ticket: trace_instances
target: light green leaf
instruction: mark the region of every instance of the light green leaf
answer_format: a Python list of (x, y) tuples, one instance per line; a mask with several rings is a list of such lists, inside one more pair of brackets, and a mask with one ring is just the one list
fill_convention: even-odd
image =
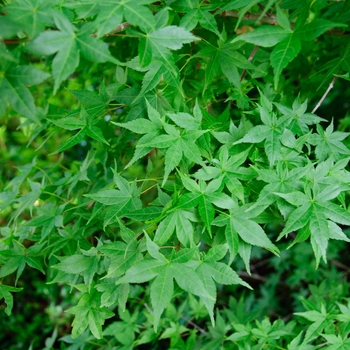
[(325, 19), (317, 18), (319, 19), (315, 19), (311, 22), (303, 26), (298, 28), (295, 33), (301, 39), (306, 41), (310, 41), (313, 40), (322, 34), (326, 31), (333, 28), (339, 27), (343, 27), (346, 25), (342, 23), (335, 23)]
[(234, 228), (239, 235), (241, 239), (250, 244), (262, 247), (269, 250), (275, 254), (278, 254), (279, 250), (270, 240), (260, 225), (253, 221), (237, 217), (231, 216), (231, 221)]
[(311, 203), (305, 203), (305, 204), (301, 206), (296, 209), (289, 215), (285, 226), (278, 238), (279, 241), (283, 236), (284, 236), (293, 231), (295, 231), (303, 227), (308, 224), (312, 211)]
[(161, 262), (166, 263), (167, 261), (163, 255), (159, 252), (159, 246), (151, 240), (147, 234), (148, 233), (145, 233), (146, 239), (146, 244), (148, 253), (155, 259)]
[(153, 326), (155, 331), (157, 331), (161, 314), (170, 302), (173, 295), (173, 291), (174, 287), (173, 278), (172, 272), (169, 265), (163, 268), (160, 273), (151, 284), (150, 295), (153, 308), (154, 322)]
[(7, 305), (5, 309), (5, 313), (9, 316), (11, 315), (13, 306), (13, 298), (11, 292), (19, 292), (23, 290), (23, 288), (18, 288), (1, 284), (0, 285), (0, 301), (3, 297), (4, 299), (4, 300)]
[(257, 28), (253, 31), (249, 33), (242, 35), (237, 36), (231, 43), (233, 43), (242, 40), (249, 43), (263, 47), (269, 47), (274, 46), (280, 42), (287, 38), (290, 33), (291, 32), (284, 29), (280, 27), (266, 26), (262, 26)]
[(64, 129), (69, 130), (75, 130), (84, 128), (86, 125), (85, 121), (78, 119), (74, 117), (64, 117), (66, 118), (56, 119), (58, 120), (53, 119), (49, 119), (49, 121), (58, 126)]
[(47, 78), (51, 75), (38, 69), (30, 66), (19, 66), (14, 68), (10, 68), (6, 73), (6, 75), (10, 80), (15, 81), (19, 84), (28, 85), (35, 85), (40, 83), (47, 79)]
[(258, 125), (249, 130), (247, 134), (240, 140), (235, 142), (234, 144), (243, 143), (257, 143), (261, 142), (265, 139), (267, 138), (271, 131), (271, 130), (268, 126), (264, 125)]
[(325, 263), (327, 261), (326, 254), (327, 247), (330, 234), (329, 233), (329, 228), (327, 220), (322, 210), (318, 210), (316, 206), (313, 209), (313, 213), (311, 217), (309, 226), (311, 234), (317, 245), (320, 251)]
[(93, 126), (85, 128), (86, 134), (90, 137), (95, 140), (103, 143), (107, 145), (109, 145), (108, 141), (104, 138), (102, 131), (99, 127)]
[(39, 124), (41, 124), (37, 116), (36, 109), (34, 104), (34, 100), (28, 89), (24, 85), (20, 84), (20, 85), (5, 78), (0, 80), (0, 90), (1, 94), (7, 98), (13, 109), (22, 115)]
[(52, 65), (52, 73), (55, 80), (54, 93), (57, 91), (62, 81), (66, 79), (74, 72), (77, 67), (79, 63), (79, 52), (75, 41), (73, 38), (69, 38), (69, 39), (65, 41), (64, 46), (56, 55), (53, 60)]
[(83, 55), (89, 60), (93, 62), (101, 62), (99, 63), (107, 62), (111, 62), (117, 64), (122, 64), (112, 56), (108, 49), (108, 45), (102, 41), (91, 37), (85, 34), (82, 35), (77, 35), (76, 40)]
[(290, 23), (286, 14), (282, 11), (278, 5), (276, 7), (276, 13), (277, 21), (280, 26), (286, 30), (290, 30)]
[(115, 282), (118, 284), (127, 283), (143, 283), (151, 280), (158, 275), (159, 268), (165, 265), (163, 261), (152, 259), (147, 259), (139, 262), (135, 264), (126, 272), (125, 276)]
[(325, 203), (317, 203), (317, 206), (321, 207), (326, 217), (335, 222), (340, 224), (349, 226), (350, 224), (350, 213), (346, 210), (339, 206), (331, 202), (327, 202)]
[(199, 128), (200, 124), (194, 117), (187, 113), (180, 112), (175, 114), (173, 113), (169, 113), (167, 114), (174, 122), (175, 123), (182, 128), (189, 130), (196, 130)]
[(297, 56), (301, 49), (300, 39), (297, 38), (293, 35), (291, 35), (285, 39), (277, 44), (272, 51), (270, 56), (271, 64), (274, 70), (274, 86), (277, 90), (280, 75), (285, 67)]
[(85, 127), (84, 127), (77, 133), (62, 144), (55, 152), (51, 153), (53, 155), (61, 152), (65, 150), (70, 148), (79, 143), (84, 139), (85, 135)]
[(177, 263), (173, 263), (169, 266), (171, 266), (171, 271), (175, 279), (178, 284), (182, 289), (191, 293), (198, 296), (213, 299), (213, 298), (204, 287), (203, 283), (196, 272), (191, 268), (183, 264)]
[(169, 26), (162, 28), (158, 29), (149, 35), (149, 39), (154, 47), (161, 46), (175, 50), (181, 49), (184, 44), (192, 42), (198, 40), (192, 33), (181, 27), (173, 26)]

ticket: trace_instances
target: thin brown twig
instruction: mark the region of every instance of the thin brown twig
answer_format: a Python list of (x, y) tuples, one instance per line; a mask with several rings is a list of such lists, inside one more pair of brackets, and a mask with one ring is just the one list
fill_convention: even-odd
[(330, 91), (334, 86), (334, 84), (337, 78), (337, 76), (334, 76), (331, 82), (326, 91), (317, 104), (314, 108), (311, 113), (313, 113), (314, 114), (319, 107), (320, 107), (324, 100), (327, 96)]
[(204, 335), (207, 336), (210, 334), (196, 324), (190, 320), (183, 316), (180, 317), (187, 322), (189, 324), (194, 327), (200, 332)]
[[(253, 14), (249, 12), (246, 12), (244, 16), (241, 18), (244, 20), (250, 20), (255, 21), (259, 20), (259, 22), (268, 24), (272, 25), (276, 25), (277, 23), (277, 19), (275, 15), (270, 15), (270, 17), (266, 15), (261, 17), (261, 14)], [(239, 11), (229, 10), (227, 11), (223, 11), (220, 15), (224, 17), (230, 17), (239, 18)]]
[(337, 267), (342, 269), (346, 271), (347, 274), (350, 273), (350, 268), (342, 263), (334, 259), (332, 259), (331, 262)]
[[(257, 14), (253, 14), (249, 12), (246, 12), (242, 19), (243, 20), (257, 21), (261, 23), (272, 25), (276, 25), (278, 24), (276, 16), (271, 14), (263, 16), (261, 16), (261, 13)], [(328, 30), (323, 34), (325, 34), (333, 36), (339, 36), (343, 37), (348, 36), (350, 35), (349, 31), (345, 31), (335, 28), (333, 28)], [(220, 13), (221, 17), (228, 17), (239, 18), (240, 16), (239, 12), (234, 10), (228, 10)], [(295, 24), (294, 22), (290, 22), (290, 25), (293, 30)]]
[(132, 26), (129, 22), (125, 22), (120, 24), (114, 29), (116, 30), (113, 30), (113, 33), (115, 33), (123, 30), (128, 27)]
[[(248, 59), (248, 60), (250, 63), (253, 59), (259, 47), (257, 44), (253, 49)], [(242, 81), (246, 73), (246, 69), (244, 69), (241, 75), (240, 80), (241, 81)]]
[(264, 11), (266, 15), (266, 16), (271, 17), (271, 14), (268, 12), (267, 11), (265, 12), (265, 8), (259, 3), (258, 4), (259, 8), (263, 11), (264, 14)]
[(248, 272), (242, 271), (238, 273), (240, 277), (245, 277), (260, 281), (265, 282), (267, 281), (267, 278), (254, 273), (250, 274), (246, 273)]

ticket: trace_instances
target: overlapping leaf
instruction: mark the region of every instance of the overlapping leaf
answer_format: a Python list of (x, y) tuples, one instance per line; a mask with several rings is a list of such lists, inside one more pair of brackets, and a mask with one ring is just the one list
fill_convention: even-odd
[(91, 33), (87, 31), (90, 27), (87, 25), (78, 31), (64, 15), (59, 13), (55, 13), (54, 20), (55, 24), (59, 30), (44, 31), (35, 39), (28, 44), (28, 49), (35, 54), (44, 55), (49, 55), (56, 54), (52, 63), (52, 71), (55, 82), (54, 91), (56, 92), (61, 83), (71, 75), (75, 70), (79, 63), (80, 51), (89, 61), (102, 62), (112, 62), (116, 64), (121, 63), (110, 54), (107, 46), (102, 41), (90, 36)]

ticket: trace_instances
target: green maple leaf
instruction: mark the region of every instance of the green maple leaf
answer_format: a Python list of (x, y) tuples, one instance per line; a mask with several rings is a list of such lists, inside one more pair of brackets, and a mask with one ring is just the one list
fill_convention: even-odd
[(62, 271), (68, 274), (78, 274), (83, 276), (85, 284), (87, 285), (89, 291), (90, 291), (93, 280), (94, 275), (98, 272), (99, 266), (100, 257), (97, 253), (97, 248), (92, 248), (88, 251), (81, 251), (85, 255), (79, 254), (72, 255), (68, 257), (60, 258), (61, 262), (52, 266), (52, 268)]
[(100, 307), (101, 303), (101, 293), (94, 289), (92, 289), (90, 293), (85, 293), (80, 299), (77, 305), (65, 311), (68, 313), (75, 315), (74, 320), (72, 324), (73, 328), (72, 335), (72, 339), (76, 338), (83, 333), (88, 326), (93, 335), (98, 339), (102, 339), (102, 325), (104, 324), (105, 320), (114, 316), (114, 313), (105, 307)]
[(105, 139), (102, 131), (99, 127), (95, 126), (99, 120), (99, 119), (95, 117), (100, 115), (100, 110), (102, 112), (106, 105), (102, 102), (98, 104), (94, 104), (90, 106), (86, 109), (83, 107), (80, 111), (80, 119), (74, 116), (76, 116), (78, 112), (75, 112), (68, 116), (63, 118), (57, 119), (49, 119), (52, 123), (61, 128), (68, 130), (80, 130), (67, 140), (63, 142), (60, 146), (56, 151), (50, 154), (56, 154), (70, 148), (79, 143), (83, 140), (86, 135), (95, 140), (104, 144), (109, 145), (108, 141)]
[(202, 27), (212, 32), (217, 35), (222, 40), (222, 36), (218, 29), (217, 23), (213, 14), (212, 14), (204, 7), (196, 5), (198, 6), (191, 9), (186, 9), (186, 14), (182, 17), (180, 22), (180, 26), (188, 30), (193, 30), (197, 25), (199, 21)]
[[(146, 143), (142, 142), (137, 144), (136, 149), (140, 148), (145, 149), (159, 148), (165, 152), (165, 172), (163, 182), (162, 184), (164, 185), (171, 171), (179, 164), (183, 157), (192, 162), (201, 164), (202, 162), (200, 150), (195, 142), (205, 131), (195, 129), (200, 126), (201, 113), (194, 117), (187, 113), (178, 113), (176, 114), (168, 114), (169, 117), (179, 126), (184, 129), (182, 131), (171, 125), (163, 122), (162, 125), (167, 133), (157, 136), (153, 136), (152, 140)], [(158, 126), (154, 126), (155, 129)]]
[(6, 285), (5, 285), (0, 282), (0, 301), (3, 297), (7, 305), (5, 309), (5, 313), (9, 316), (10, 316), (12, 311), (13, 305), (13, 297), (11, 293), (12, 292), (19, 292), (23, 290), (23, 288), (18, 288)]
[(235, 207), (235, 202), (226, 194), (222, 192), (222, 183), (223, 177), (213, 180), (207, 184), (204, 181), (200, 180), (198, 185), (194, 180), (184, 176), (180, 173), (183, 185), (190, 192), (180, 197), (177, 208), (184, 209), (195, 207), (198, 205), (198, 211), (211, 237), (211, 224), (214, 219), (215, 211), (213, 204), (218, 207), (224, 209), (229, 209)]
[(79, 18), (84, 18), (96, 16), (93, 25), (97, 30), (98, 37), (100, 37), (116, 28), (123, 20), (123, 18), (134, 26), (138, 26), (145, 32), (150, 31), (155, 25), (155, 20), (151, 10), (147, 7), (142, 5), (148, 5), (150, 1), (144, 0), (139, 1), (137, 0), (128, 0), (120, 1), (102, 0), (98, 2), (86, 0), (88, 1), (69, 1), (64, 3), (63, 6), (71, 9), (75, 11)]
[(132, 266), (136, 263), (141, 260), (142, 256), (141, 252), (140, 254), (139, 244), (133, 240), (129, 245), (123, 242), (115, 242), (108, 244), (102, 245), (104, 246), (97, 248), (104, 254), (109, 258), (109, 263), (106, 278), (113, 278), (118, 277), (122, 275)]
[[(254, 221), (253, 222), (254, 215), (250, 216), (249, 212), (245, 214), (241, 211), (243, 211), (243, 207), (239, 210), (232, 210), (230, 219), (229, 223), (231, 226), (231, 231), (226, 231), (226, 236), (229, 232), (236, 231), (241, 239), (248, 244), (253, 245), (259, 246), (271, 251), (278, 256), (279, 251), (277, 247), (273, 244), (267, 236), (262, 227)], [(228, 241), (232, 241), (231, 237)]]
[(298, 96), (293, 103), (292, 108), (290, 108), (278, 103), (274, 103), (278, 109), (282, 114), (282, 115), (290, 118), (290, 123), (287, 128), (297, 135), (302, 136), (308, 133), (309, 129), (308, 125), (312, 125), (326, 120), (311, 113), (306, 113), (307, 109), (307, 101), (301, 103), (299, 96)]
[(176, 210), (171, 213), (162, 220), (157, 228), (154, 240), (157, 244), (162, 245), (170, 239), (175, 231), (178, 239), (182, 243), (184, 247), (193, 247), (194, 245), (193, 235), (194, 233), (193, 227), (190, 220), (192, 216), (187, 212), (183, 210)]
[(132, 165), (136, 161), (151, 151), (153, 147), (147, 146), (148, 143), (156, 137), (160, 135), (163, 125), (159, 112), (152, 107), (146, 99), (148, 115), (149, 120), (144, 118), (140, 118), (126, 123), (119, 123), (111, 122), (116, 125), (127, 129), (135, 133), (146, 134), (139, 139), (132, 160), (127, 164), (126, 168)]
[(312, 310), (304, 312), (300, 312), (294, 313), (295, 315), (300, 316), (312, 322), (312, 323), (308, 328), (308, 329), (306, 333), (302, 344), (305, 344), (318, 337), (320, 333), (322, 333), (325, 327), (327, 327), (328, 322), (332, 319), (333, 315), (332, 314), (327, 312), (324, 304), (322, 302), (321, 307), (321, 311), (316, 310)]
[(28, 118), (34, 122), (40, 125), (40, 121), (38, 117), (33, 97), (30, 92), (27, 86), (39, 84), (49, 77), (49, 74), (31, 66), (17, 65), (18, 61), (16, 57), (10, 52), (6, 48), (1, 42), (0, 45), (0, 55), (1, 59), (0, 68), (0, 98), (2, 105), (0, 108), (0, 114), (4, 113), (8, 101), (14, 110), (20, 114)]
[(44, 29), (46, 25), (52, 25), (52, 21), (51, 12), (53, 9), (54, 2), (50, 0), (46, 1), (42, 0), (36, 0), (30, 1), (22, 0), (18, 0), (4, 7), (3, 11), (9, 12), (6, 17), (11, 21), (15, 23), (32, 39), (41, 33)]
[(163, 65), (172, 79), (176, 81), (179, 74), (178, 69), (175, 63), (173, 55), (170, 50), (177, 50), (182, 48), (183, 44), (190, 43), (198, 39), (190, 32), (181, 27), (173, 26), (168, 26), (157, 29), (151, 33), (146, 35), (140, 42), (138, 49), (140, 62), (142, 66), (146, 66), (150, 64), (152, 60), (160, 61)]
[[(140, 27), (143, 31), (147, 32), (154, 28), (155, 24), (155, 20), (151, 10), (147, 7), (142, 5), (148, 5), (150, 1), (146, 0), (124, 0), (122, 1), (102, 1), (101, 6), (101, 11), (97, 19), (98, 22), (105, 21), (114, 21), (108, 16), (115, 15), (111, 18), (118, 19), (121, 17), (115, 18), (115, 16), (118, 16), (118, 12), (123, 14), (124, 18), (130, 23), (135, 26)], [(117, 20), (114, 24), (120, 24)]]
[(43, 207), (38, 207), (37, 210), (39, 215), (24, 224), (24, 227), (41, 227), (41, 242), (50, 234), (55, 227), (63, 227), (63, 216), (61, 215), (64, 209), (65, 205), (60, 205), (62, 206), (56, 207), (52, 204), (48, 204)]
[(258, 179), (268, 183), (260, 192), (257, 201), (248, 209), (251, 210), (260, 206), (265, 208), (274, 202), (277, 198), (274, 192), (288, 193), (297, 190), (301, 188), (303, 184), (300, 180), (309, 170), (310, 166), (295, 168), (289, 171), (282, 162), (278, 162), (275, 170), (254, 168), (258, 175)]
[(146, 259), (137, 263), (127, 270), (125, 276), (118, 280), (117, 283), (143, 283), (152, 280), (150, 293), (154, 314), (154, 329), (157, 330), (161, 314), (172, 299), (174, 288), (173, 280), (175, 279), (180, 288), (201, 298), (205, 297), (211, 299), (213, 298), (206, 289), (201, 279), (194, 268), (187, 264), (192, 258), (197, 250), (197, 248), (191, 249), (186, 248), (172, 255), (171, 260), (167, 260), (159, 251), (159, 246), (152, 241), (146, 233), (146, 239), (147, 249), (152, 259)]
[(261, 26), (246, 34), (240, 35), (231, 41), (231, 44), (241, 40), (250, 43), (264, 47), (269, 47), (274, 46), (288, 37), (292, 30), (288, 30), (281, 27), (273, 26)]
[(59, 30), (52, 30), (43, 32), (35, 39), (28, 44), (28, 49), (35, 54), (44, 55), (50, 55), (55, 54), (52, 64), (52, 71), (55, 82), (54, 87), (54, 93), (56, 92), (61, 83), (73, 73), (79, 64), (80, 52), (89, 60), (95, 62), (111, 62), (121, 64), (110, 53), (104, 42), (90, 36), (90, 26), (88, 23), (78, 31), (64, 15), (60, 13), (55, 13), (54, 20), (55, 24)]
[(212, 46), (206, 46), (195, 55), (204, 58), (209, 58), (207, 65), (205, 79), (205, 87), (207, 88), (214, 78), (217, 75), (221, 72), (225, 75), (229, 82), (239, 89), (240, 89), (240, 75), (237, 68), (246, 69), (251, 69), (255, 70), (256, 68), (252, 63), (247, 60), (244, 56), (237, 51), (236, 45), (228, 43), (221, 43), (218, 47)]
[(349, 133), (334, 131), (333, 124), (333, 120), (325, 131), (318, 123), (317, 128), (318, 134), (313, 134), (309, 136), (308, 142), (313, 145), (316, 146), (315, 153), (318, 160), (324, 160), (328, 157), (333, 157), (334, 160), (338, 160), (342, 155), (349, 155), (350, 153), (349, 149), (341, 142), (349, 135)]
[(137, 67), (131, 66), (135, 69), (141, 71), (147, 71), (143, 78), (141, 91), (140, 92), (133, 102), (133, 104), (137, 102), (140, 98), (144, 97), (146, 93), (155, 88), (162, 80), (169, 85), (175, 87), (183, 96), (183, 90), (180, 81), (179, 76), (179, 72), (175, 64), (172, 69), (168, 70), (167, 66), (163, 62), (155, 60), (150, 63), (147, 67), (142, 68), (137, 66)]
[(135, 181), (130, 184), (123, 178), (119, 175), (115, 173), (115, 180), (119, 190), (113, 189), (101, 190), (93, 194), (86, 194), (85, 196), (105, 205), (109, 207), (105, 215), (104, 222), (104, 227), (116, 221), (127, 213), (134, 211), (142, 207), (142, 203), (140, 199), (140, 189), (137, 188)]
[(289, 203), (297, 207), (289, 215), (284, 228), (277, 239), (280, 239), (293, 231), (299, 231), (294, 243), (306, 240), (310, 235), (312, 245), (316, 259), (316, 265), (318, 267), (321, 256), (326, 262), (326, 252), (329, 239), (334, 239), (339, 240), (350, 241), (337, 224), (350, 225), (350, 216), (349, 212), (330, 201), (339, 195), (343, 188), (337, 181), (328, 181), (324, 185), (320, 182), (314, 179), (313, 188), (306, 192), (307, 194), (298, 191), (287, 193), (274, 193), (284, 199)]
[(216, 226), (225, 226), (225, 234), (231, 257), (230, 258), (231, 262), (238, 252), (242, 258), (249, 272), (249, 262), (251, 246), (260, 246), (272, 252), (277, 255), (279, 254), (279, 250), (270, 240), (263, 229), (255, 220), (262, 208), (259, 208), (258, 213), (249, 210), (250, 205), (244, 205), (230, 210), (230, 215), (221, 215), (215, 218), (212, 224)]
[[(232, 156), (229, 155), (228, 147), (225, 145), (220, 148), (218, 155), (218, 159), (212, 159), (213, 166), (205, 166), (195, 173), (195, 177), (205, 181), (224, 176), (224, 181), (225, 185), (230, 192), (244, 203), (244, 190), (242, 182), (239, 180), (248, 180), (256, 176), (256, 173), (253, 168), (248, 168), (241, 166), (246, 160), (249, 154), (250, 148), (245, 151), (236, 154)], [(222, 134), (218, 137), (221, 138)]]
[(270, 110), (260, 105), (258, 105), (259, 114), (263, 124), (254, 127), (240, 140), (235, 142), (234, 144), (245, 143), (259, 143), (264, 141), (265, 151), (270, 163), (271, 168), (273, 166), (280, 152), (281, 146), (281, 142), (280, 140), (283, 132), (290, 122), (290, 121), (287, 117), (277, 118), (276, 114), (272, 111), (272, 107)]
[(221, 246), (215, 246), (208, 251), (199, 265), (196, 270), (202, 280), (205, 287), (211, 296), (213, 298), (209, 298), (203, 297), (202, 299), (209, 313), (213, 327), (215, 324), (214, 319), (214, 315), (213, 308), (214, 310), (215, 301), (217, 297), (215, 281), (217, 283), (226, 285), (239, 284), (251, 289), (251, 287), (239, 277), (235, 271), (229, 266), (224, 263), (217, 262), (220, 260), (226, 255), (227, 250), (227, 246)]
[(301, 41), (292, 34), (290, 34), (287, 38), (277, 44), (272, 51), (270, 56), (271, 64), (274, 70), (274, 84), (275, 90), (277, 90), (279, 78), (283, 70), (299, 53), (301, 49)]
[(19, 278), (23, 272), (26, 265), (36, 269), (45, 274), (43, 267), (43, 263), (39, 256), (39, 251), (41, 247), (38, 245), (32, 246), (27, 249), (21, 244), (16, 241), (13, 241), (13, 245), (11, 250), (6, 250), (0, 251), (0, 255), (2, 255), (5, 259), (5, 263), (1, 266), (0, 271), (0, 278), (11, 274), (16, 271), (15, 285), (17, 283)]

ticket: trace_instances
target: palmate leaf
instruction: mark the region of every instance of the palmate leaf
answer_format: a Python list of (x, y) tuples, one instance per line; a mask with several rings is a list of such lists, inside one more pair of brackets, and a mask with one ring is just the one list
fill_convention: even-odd
[(135, 243), (126, 244), (123, 242), (114, 242), (109, 244), (105, 244), (97, 249), (106, 255), (109, 259), (107, 274), (104, 278), (114, 278), (118, 277), (122, 275), (131, 267), (137, 262), (142, 259), (142, 255), (139, 250), (139, 245)]
[(234, 85), (238, 88), (240, 88), (240, 76), (238, 72), (237, 68), (246, 69), (250, 69), (254, 70), (258, 69), (241, 54), (237, 50), (235, 44), (225, 43), (218, 47), (212, 46), (207, 46), (205, 47), (197, 53), (198, 56), (204, 58), (209, 58), (210, 60), (207, 64), (207, 68), (205, 77), (206, 87), (211, 83), (216, 75), (221, 71), (226, 76), (230, 83)]
[[(192, 162), (202, 164), (201, 154), (199, 148), (195, 142), (205, 131), (199, 130), (186, 130), (181, 133), (178, 129), (165, 123), (165, 127), (169, 134), (164, 134), (156, 137), (151, 141), (147, 143), (138, 144), (136, 148), (140, 147), (166, 149), (165, 154), (165, 169), (164, 178), (162, 183), (163, 187), (170, 173), (180, 162), (183, 156)], [(181, 113), (180, 116), (172, 115), (173, 120), (174, 118), (178, 122), (181, 118), (180, 124), (184, 125), (184, 121), (183, 117), (187, 116)], [(191, 116), (187, 114), (188, 123), (194, 122)]]
[(194, 246), (193, 233), (193, 227), (189, 219), (189, 216), (187, 212), (182, 210), (176, 210), (170, 214), (164, 219), (160, 223), (157, 229), (154, 239), (157, 244), (163, 244), (167, 242), (172, 236), (175, 230), (177, 237), (184, 247), (190, 247)]
[(4, 250), (0, 251), (0, 255), (2, 259), (5, 263), (0, 267), (0, 278), (7, 276), (11, 274), (16, 271), (15, 284), (16, 285), (19, 278), (22, 274), (26, 265), (38, 270), (42, 273), (45, 274), (43, 267), (43, 262), (37, 251), (38, 246), (32, 246), (27, 249), (21, 244), (16, 241), (13, 241), (12, 250)]
[(311, 22), (301, 27), (297, 28), (296, 32), (295, 30), (295, 35), (302, 40), (309, 41), (313, 40), (322, 34), (326, 31), (333, 28), (339, 27), (343, 27), (346, 26), (342, 23), (335, 23), (325, 19), (316, 19)]
[(125, 123), (119, 123), (111, 122), (116, 125), (127, 129), (131, 131), (136, 133), (145, 134), (138, 142), (137, 147), (135, 150), (133, 157), (127, 165), (126, 168), (132, 165), (136, 161), (151, 151), (153, 147), (147, 145), (158, 136), (160, 136), (161, 131), (163, 128), (163, 124), (159, 112), (149, 104), (148, 100), (146, 100), (148, 119), (139, 118), (129, 122)]
[(140, 189), (138, 189), (135, 182), (130, 184), (123, 178), (119, 175), (115, 173), (116, 182), (119, 189), (103, 190), (99, 191), (94, 194), (88, 194), (85, 196), (92, 199), (109, 207), (105, 215), (104, 222), (104, 227), (118, 221), (119, 218), (123, 217), (126, 213), (134, 211), (142, 208), (142, 203), (139, 197), (140, 195)]
[(96, 249), (92, 247), (90, 256), (86, 256), (81, 254), (72, 255), (61, 260), (61, 262), (52, 266), (52, 268), (65, 272), (68, 274), (79, 274), (84, 277), (84, 281), (88, 288), (88, 291), (90, 291), (94, 275), (98, 272), (100, 257), (97, 253)]
[(3, 108), (6, 108), (7, 100), (15, 111), (31, 120), (37, 124), (41, 123), (37, 115), (37, 113), (33, 98), (27, 87), (29, 85), (35, 85), (41, 83), (51, 75), (36, 68), (29, 66), (13, 66), (13, 64), (17, 62), (14, 56), (3, 47), (5, 55), (1, 55), (4, 59), (5, 69), (1, 78), (0, 79), (0, 92), (3, 105), (4, 104)]
[(280, 42), (276, 45), (271, 53), (270, 60), (271, 60), (271, 64), (274, 70), (274, 86), (277, 90), (279, 80), (279, 76), (280, 76), (284, 68), (297, 56), (301, 49), (301, 44), (300, 39), (296, 38), (294, 35), (290, 34), (287, 38)]
[(274, 103), (279, 111), (281, 112), (283, 116), (289, 117), (290, 121), (288, 128), (295, 134), (301, 136), (306, 134), (310, 131), (308, 125), (312, 125), (326, 120), (311, 113), (307, 113), (307, 108), (308, 106), (307, 101), (301, 103), (299, 96), (293, 101), (292, 109), (286, 106), (279, 103)]
[(13, 297), (11, 293), (12, 292), (19, 292), (23, 290), (23, 288), (18, 288), (2, 284), (1, 282), (0, 284), (0, 301), (3, 297), (4, 299), (4, 300), (7, 305), (5, 309), (5, 313), (9, 316), (11, 315), (13, 306)]
[(257, 45), (264, 47), (269, 47), (274, 46), (288, 37), (292, 30), (287, 30), (283, 28), (279, 27), (269, 26), (262, 26), (255, 29), (251, 32), (246, 34), (240, 35), (230, 42), (233, 43), (241, 40), (252, 44)]
[(272, 252), (277, 255), (279, 254), (279, 250), (270, 240), (260, 225), (253, 221), (232, 215), (230, 220), (233, 228), (238, 234), (242, 240), (249, 244), (259, 246), (271, 251)]
[(197, 206), (199, 213), (211, 237), (211, 225), (214, 219), (215, 211), (213, 204), (218, 207), (224, 209), (230, 209), (235, 207), (235, 202), (226, 194), (221, 192), (223, 176), (211, 181), (208, 185), (201, 181), (200, 181), (199, 185), (193, 180), (186, 177), (180, 173), (181, 178), (186, 189), (191, 191), (180, 198), (176, 208), (183, 209), (191, 208)]
[(178, 69), (175, 64), (173, 56), (169, 49), (176, 50), (180, 49), (184, 44), (192, 42), (199, 39), (195, 37), (192, 33), (180, 27), (174, 26), (167, 26), (156, 30), (141, 40), (138, 48), (140, 61), (140, 65), (150, 65), (152, 58), (161, 62), (174, 81), (178, 81)]
[(101, 41), (89, 36), (90, 32), (86, 33), (86, 28), (82, 27), (78, 33), (67, 17), (60, 13), (55, 13), (54, 21), (59, 31), (47, 31), (43, 32), (35, 39), (28, 44), (28, 49), (32, 52), (39, 55), (47, 55), (56, 54), (52, 63), (52, 70), (55, 83), (54, 88), (54, 92), (56, 92), (61, 83), (71, 74), (75, 71), (79, 63), (80, 51), (89, 60), (99, 62), (112, 62), (116, 64), (121, 63), (110, 54), (107, 46)]
[(114, 316), (114, 313), (105, 307), (100, 307), (101, 301), (101, 293), (94, 289), (89, 293), (85, 293), (80, 299), (77, 305), (66, 310), (66, 312), (75, 315), (73, 323), (72, 339), (76, 338), (83, 333), (88, 326), (93, 335), (98, 339), (102, 339), (102, 326), (106, 320)]
[(80, 1), (82, 2), (71, 1), (65, 2), (62, 6), (72, 9), (78, 14), (78, 18), (88, 18), (97, 15), (93, 24), (98, 29), (97, 32), (98, 37), (100, 37), (109, 32), (110, 32), (122, 22), (123, 18), (134, 26), (139, 26), (144, 31), (148, 31), (154, 28), (155, 22), (154, 16), (149, 8), (143, 5), (148, 5), (150, 1), (144, 0), (139, 1), (135, 0), (118, 1), (106, 0), (102, 0), (98, 2), (92, 1)]
[(175, 279), (180, 288), (201, 298), (207, 298), (215, 300), (207, 291), (201, 279), (194, 269), (186, 264), (193, 256), (195, 250), (188, 250), (184, 249), (174, 255), (171, 261), (167, 260), (159, 251), (159, 247), (146, 236), (147, 240), (147, 250), (154, 259), (143, 260), (133, 265), (130, 269), (126, 271), (125, 276), (118, 280), (116, 284), (127, 283), (142, 283), (151, 280), (151, 300), (154, 311), (154, 329), (157, 330), (160, 317), (165, 308), (171, 300), (173, 293), (173, 280)]
[(192, 33), (180, 27), (174, 26), (166, 26), (155, 31), (151, 33), (148, 37), (152, 46), (156, 47), (160, 46), (175, 50), (181, 49), (184, 44), (194, 42), (192, 41), (198, 40)]
[[(288, 217), (284, 228), (280, 234), (278, 240), (290, 232), (299, 230), (298, 235), (293, 243), (307, 239), (311, 234), (311, 242), (314, 252), (316, 260), (316, 268), (318, 267), (321, 257), (326, 263), (326, 252), (329, 238), (347, 241), (347, 237), (336, 223), (346, 225), (350, 225), (350, 214), (344, 209), (329, 201), (339, 194), (338, 186), (327, 186), (325, 190), (315, 194), (313, 200), (301, 192), (292, 192), (287, 194), (277, 193), (276, 194), (292, 204), (298, 207), (291, 212)], [(305, 237), (301, 233), (303, 229), (307, 235)]]
[(209, 313), (211, 320), (213, 326), (215, 326), (214, 315), (214, 309), (215, 301), (217, 297), (216, 292), (216, 287), (214, 281), (220, 284), (229, 285), (240, 284), (248, 288), (252, 289), (247, 283), (242, 280), (232, 268), (227, 265), (223, 263), (212, 261), (207, 261), (204, 259), (196, 270), (196, 271), (201, 278), (206, 288), (210, 294), (212, 298), (208, 298), (204, 297), (202, 299)]
[(13, 2), (3, 8), (4, 11), (8, 12), (7, 16), (6, 16), (8, 20), (12, 21), (25, 31), (28, 36), (32, 39), (41, 33), (44, 29), (46, 25), (51, 25), (52, 23), (51, 11), (53, 11), (53, 7), (55, 4), (55, 2), (51, 0), (46, 1), (38, 0), (29, 1), (23, 0), (19, 0), (14, 2)]
[(342, 142), (350, 133), (346, 133), (337, 131), (334, 132), (333, 121), (332, 121), (325, 131), (318, 123), (317, 128), (318, 134), (312, 134), (307, 141), (311, 144), (316, 146), (315, 152), (317, 159), (321, 160), (325, 160), (327, 157), (332, 156), (336, 160), (340, 159), (340, 155), (349, 155), (350, 151)]

